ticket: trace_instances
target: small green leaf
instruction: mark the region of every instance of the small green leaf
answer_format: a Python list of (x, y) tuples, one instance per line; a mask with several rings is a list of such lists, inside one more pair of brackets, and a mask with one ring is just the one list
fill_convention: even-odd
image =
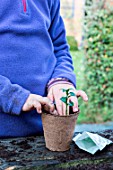
[(70, 93), (69, 92), (70, 96), (76, 96), (75, 93), (71, 92)]
[(66, 92), (68, 90), (66, 89), (60, 89), (64, 92)]
[(67, 92), (67, 90), (65, 89), (63, 89), (63, 92)]
[(65, 103), (67, 102), (67, 97), (64, 97), (60, 98), (61, 101)]
[(73, 105), (74, 107), (74, 103), (71, 101), (67, 104), (72, 107)]

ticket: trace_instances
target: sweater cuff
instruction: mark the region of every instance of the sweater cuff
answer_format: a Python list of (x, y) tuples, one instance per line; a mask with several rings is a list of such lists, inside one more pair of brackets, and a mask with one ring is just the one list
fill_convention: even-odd
[(19, 93), (16, 94), (13, 99), (13, 103), (11, 107), (11, 113), (17, 115), (19, 115), (21, 113), (22, 109), (23, 106), (27, 99), (30, 94), (31, 93), (27, 90), (22, 88), (19, 92)]
[(55, 78), (51, 79), (47, 85), (47, 89), (49, 92), (49, 89), (53, 86), (57, 84), (68, 84), (73, 85), (68, 79), (64, 78)]

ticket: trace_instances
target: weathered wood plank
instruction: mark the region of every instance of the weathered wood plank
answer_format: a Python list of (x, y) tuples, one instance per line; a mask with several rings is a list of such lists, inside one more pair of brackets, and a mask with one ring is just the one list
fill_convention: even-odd
[[(45, 148), (45, 144), (44, 139), (41, 135), (41, 137), (29, 137), (25, 138), (9, 139), (1, 139), (0, 142), (0, 170), (6, 170), (4, 169), (10, 170), (14, 169), (23, 170), (66, 170), (80, 169), (78, 170), (91, 169), (102, 169), (102, 170), (106, 169), (108, 170), (113, 169), (113, 145), (107, 146), (103, 151), (99, 152), (98, 152), (94, 155), (92, 155), (81, 150), (72, 142), (71, 146), (69, 151), (63, 152), (52, 152)], [(104, 136), (113, 141), (113, 131), (108, 131), (104, 132), (99, 133), (103, 136)]]

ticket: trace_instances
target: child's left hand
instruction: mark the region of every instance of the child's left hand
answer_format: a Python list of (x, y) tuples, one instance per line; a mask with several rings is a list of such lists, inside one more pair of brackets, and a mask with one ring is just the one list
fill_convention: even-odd
[[(53, 85), (49, 90), (48, 95), (47, 97), (53, 102), (55, 102), (57, 111), (58, 112), (54, 111), (53, 114), (65, 115), (66, 108), (65, 103), (64, 103), (59, 99), (64, 96), (64, 92), (60, 89), (64, 89), (73, 88), (73, 91), (71, 92), (74, 92), (76, 96), (72, 96), (68, 99), (74, 103), (74, 104), (73, 108), (72, 106), (73, 112), (77, 112), (78, 110), (78, 101), (77, 97), (82, 97), (83, 100), (87, 102), (88, 101), (88, 97), (86, 93), (84, 91), (80, 90), (76, 90), (74, 86), (69, 84), (55, 84), (57, 85)], [(69, 107), (68, 108), (69, 110)]]

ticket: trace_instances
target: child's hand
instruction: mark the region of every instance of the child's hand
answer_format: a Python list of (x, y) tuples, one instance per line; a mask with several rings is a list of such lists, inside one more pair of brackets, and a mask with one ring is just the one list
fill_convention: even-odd
[[(76, 96), (71, 96), (69, 99), (70, 102), (71, 100), (74, 104), (73, 108), (72, 106), (73, 112), (77, 112), (78, 110), (78, 101), (77, 97), (83, 97), (81, 98), (85, 101), (88, 101), (88, 97), (86, 93), (84, 91), (80, 90), (76, 90), (73, 85), (65, 84), (55, 84), (57, 85), (53, 85), (49, 90), (48, 94), (48, 98), (52, 101), (56, 103), (56, 106), (57, 112), (54, 111), (53, 114), (65, 115), (66, 113), (66, 107), (65, 103), (64, 103), (59, 99), (64, 96), (65, 96), (65, 95), (61, 89), (64, 89), (73, 88), (73, 91), (71, 92), (74, 92)], [(69, 106), (68, 109), (69, 111)]]
[(38, 113), (42, 113), (42, 107), (45, 106), (46, 106), (47, 110), (47, 111), (52, 112), (54, 111), (54, 105), (50, 99), (46, 97), (43, 97), (39, 95), (34, 94), (30, 94), (28, 98), (23, 106), (22, 111), (29, 111), (35, 109), (36, 109)]

